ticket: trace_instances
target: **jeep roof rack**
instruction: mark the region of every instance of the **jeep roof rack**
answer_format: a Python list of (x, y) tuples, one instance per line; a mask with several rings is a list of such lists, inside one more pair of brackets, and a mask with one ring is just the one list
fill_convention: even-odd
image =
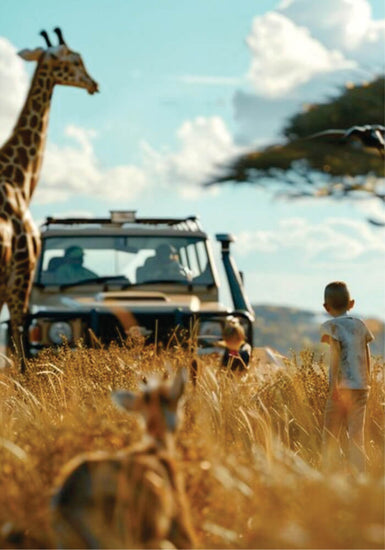
[(165, 226), (180, 230), (195, 231), (202, 231), (198, 216), (190, 216), (182, 218), (137, 218), (134, 211), (111, 211), (111, 216), (108, 218), (97, 218), (75, 217), (69, 218), (47, 217), (41, 228), (49, 229), (47, 228), (53, 225), (98, 225), (123, 226), (130, 225), (135, 226), (142, 225)]

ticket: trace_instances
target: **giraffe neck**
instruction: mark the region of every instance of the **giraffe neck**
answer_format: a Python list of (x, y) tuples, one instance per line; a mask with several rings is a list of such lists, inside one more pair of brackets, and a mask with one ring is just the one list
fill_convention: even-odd
[(47, 64), (39, 62), (34, 74), (29, 92), (15, 127), (10, 137), (0, 151), (0, 168), (7, 182), (20, 189), (28, 204), (37, 185), (42, 163), (48, 125), (50, 106), (54, 85), (54, 81), (49, 71)]

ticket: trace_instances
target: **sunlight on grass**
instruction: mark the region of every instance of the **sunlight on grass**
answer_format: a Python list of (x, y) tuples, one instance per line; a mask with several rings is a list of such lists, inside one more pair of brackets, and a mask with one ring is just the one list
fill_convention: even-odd
[[(374, 361), (366, 427), (367, 475), (358, 479), (349, 478), (345, 473), (326, 476), (319, 471), (322, 418), (327, 388), (326, 368), (313, 354), (305, 351), (288, 361), (284, 369), (264, 367), (252, 360), (252, 370), (247, 379), (239, 379), (218, 370), (218, 359), (209, 356), (200, 362), (197, 385), (189, 385), (184, 404), (184, 417), (177, 438), (180, 466), (183, 470), (194, 524), (204, 548), (384, 548), (384, 364), (381, 360)], [(124, 387), (135, 390), (143, 378), (154, 372), (162, 373), (190, 364), (190, 355), (181, 350), (156, 355), (152, 348), (137, 347), (133, 349), (112, 346), (107, 350), (63, 349), (59, 355), (47, 351), (32, 363), (24, 377), (10, 367), (0, 372), (0, 458), (2, 481), (0, 496), (0, 544), (6, 547), (12, 533), (20, 536), (12, 547), (48, 548), (54, 545), (50, 524), (50, 498), (61, 467), (78, 452), (101, 449), (114, 452), (141, 439), (142, 425), (135, 415), (128, 415), (114, 407), (108, 395), (112, 389)]]

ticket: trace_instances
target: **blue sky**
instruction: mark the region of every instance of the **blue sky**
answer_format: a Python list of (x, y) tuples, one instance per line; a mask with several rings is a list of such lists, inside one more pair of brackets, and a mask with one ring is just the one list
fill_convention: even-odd
[[(69, 46), (81, 54), (90, 73), (100, 86), (100, 94), (91, 97), (82, 90), (58, 86), (54, 93), (45, 158), (39, 186), (30, 208), (37, 222), (52, 214), (106, 215), (109, 209), (137, 209), (140, 215), (179, 216), (197, 214), (210, 235), (228, 230), (238, 237), (234, 254), (245, 275), (247, 290), (252, 302), (278, 304), (321, 311), (323, 287), (331, 280), (346, 279), (357, 302), (356, 311), (362, 315), (384, 317), (385, 231), (366, 224), (367, 216), (384, 218), (382, 206), (374, 201), (352, 202), (315, 201), (287, 202), (275, 199), (271, 193), (249, 185), (203, 190), (200, 184), (211, 175), (213, 168), (238, 153), (279, 139), (279, 132), (288, 117), (308, 103), (325, 100), (348, 82), (362, 82), (384, 72), (385, 16), (382, 0), (281, 0), (236, 1), (210, 0), (67, 0), (63, 3), (41, 0), (2, 0), (0, 4), (0, 139), (5, 141), (12, 129), (27, 92), (34, 66), (19, 59), (17, 50), (44, 45), (38, 31), (60, 25)], [(224, 280), (223, 299), (228, 301)]]

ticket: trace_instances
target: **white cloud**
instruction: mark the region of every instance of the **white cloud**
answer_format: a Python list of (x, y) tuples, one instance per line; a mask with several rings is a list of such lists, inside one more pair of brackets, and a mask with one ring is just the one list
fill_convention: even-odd
[(370, 228), (366, 222), (346, 219), (329, 218), (321, 223), (317, 224), (303, 218), (289, 218), (281, 221), (274, 230), (260, 230), (252, 232), (243, 232), (238, 235), (238, 246), (241, 254), (249, 254), (256, 251), (275, 254), (280, 251), (300, 254), (301, 258), (307, 262), (313, 262), (322, 263), (326, 261), (341, 262), (345, 263), (363, 256), (378, 255), (385, 260), (385, 243), (382, 231)]
[(93, 148), (92, 139), (95, 133), (73, 126), (67, 126), (66, 135), (72, 139), (71, 145), (62, 147), (49, 143), (45, 153), (40, 181), (33, 201), (39, 204), (64, 201), (72, 196), (90, 196), (111, 202), (126, 201), (136, 197), (147, 187), (148, 183), (145, 173), (142, 169), (132, 165), (122, 165), (111, 168), (104, 168), (100, 165)]
[(228, 161), (241, 150), (235, 145), (232, 137), (223, 120), (219, 117), (213, 117), (207, 118), (199, 117), (194, 120), (184, 122), (177, 133), (180, 144), (179, 152), (173, 153), (157, 152), (147, 144), (143, 144), (147, 169), (155, 174), (157, 181), (161, 181), (164, 186), (169, 187), (186, 197), (195, 197), (202, 192), (202, 184), (210, 179), (214, 173), (218, 174), (218, 166)]
[(196, 197), (203, 192), (202, 183), (208, 180), (221, 164), (228, 161), (230, 157), (241, 150), (234, 145), (231, 135), (220, 117), (205, 118), (199, 116), (196, 120), (184, 122), (177, 133), (180, 145), (178, 152), (160, 152), (143, 142), (144, 161), (142, 166), (128, 165), (115, 166), (111, 168), (104, 168), (97, 159), (93, 145), (94, 132), (73, 126), (67, 126), (66, 134), (70, 139), (70, 145), (60, 146), (53, 143), (48, 143), (44, 158), (41, 177), (34, 199), (35, 204), (57, 203), (74, 196), (91, 196), (105, 200), (111, 203), (135, 199), (149, 189), (152, 182), (172, 190), (186, 198)]
[(385, 19), (378, 21), (373, 21), (370, 26), (364, 40), (361, 41), (358, 48), (354, 51), (354, 56), (365, 66), (373, 67), (378, 72), (383, 73), (385, 62), (384, 48), (385, 40)]
[(6, 39), (0, 36), (0, 143), (8, 138), (16, 122), (21, 106), (22, 102), (26, 95), (28, 86), (28, 76), (22, 60), (17, 54), (16, 48)]
[(297, 25), (287, 17), (277, 12), (269, 12), (265, 15), (254, 18), (251, 34), (247, 37), (247, 42), (253, 56), (248, 76), (257, 92), (269, 96), (279, 96), (308, 80), (317, 74), (355, 67), (355, 63), (346, 59), (342, 53), (336, 50), (329, 50), (318, 41), (312, 37), (308, 29)]
[[(385, 213), (384, 204), (376, 198), (372, 197), (355, 203), (356, 210), (365, 214), (367, 219), (371, 220), (380, 224), (385, 224)], [(384, 192), (384, 181), (383, 179), (378, 187), (378, 191)]]
[(247, 39), (252, 56), (251, 64), (248, 76), (258, 94), (270, 97), (282, 96), (319, 75), (341, 74), (341, 82), (348, 79), (348, 74), (362, 77), (362, 71), (367, 71), (370, 75), (384, 69), (385, 20), (373, 20), (370, 5), (367, 0), (322, 0), (322, 2), (311, 2), (307, 0), (284, 0), (277, 11), (269, 12), (254, 19), (251, 32)]
[(372, 19), (371, 6), (367, 0), (322, 0), (322, 2), (310, 2), (306, 0), (290, 0), (283, 3), (279, 11), (289, 18), (298, 25), (307, 27), (315, 38), (329, 47), (354, 52), (369, 43), (377, 43), (379, 54), (383, 57), (383, 31), (385, 27), (385, 21), (376, 21)]
[(246, 287), (250, 300), (254, 303), (266, 303), (299, 307), (321, 311), (325, 284), (333, 280), (345, 280), (357, 302), (357, 312), (365, 311), (365, 315), (373, 315), (382, 318), (385, 295), (385, 287), (383, 283), (383, 275), (385, 268), (385, 248), (384, 229), (373, 228), (366, 223), (344, 218), (330, 218), (318, 222), (302, 218), (283, 219), (274, 229), (262, 231), (247, 231), (237, 235), (237, 253), (240, 265), (249, 262), (250, 266), (246, 274)]

